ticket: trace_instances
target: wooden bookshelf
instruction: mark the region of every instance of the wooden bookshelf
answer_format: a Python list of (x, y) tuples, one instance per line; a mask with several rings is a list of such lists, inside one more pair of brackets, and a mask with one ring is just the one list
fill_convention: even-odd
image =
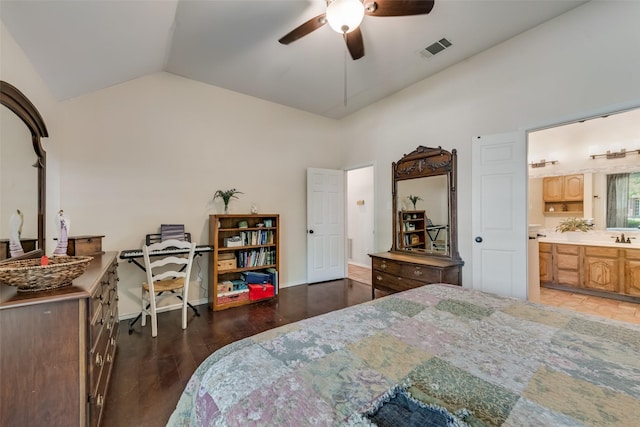
[(209, 215), (209, 244), (214, 248), (209, 267), (209, 297), (213, 310), (217, 311), (253, 303), (260, 300), (250, 300), (247, 292), (242, 289), (220, 290), (218, 285), (241, 280), (243, 273), (254, 272), (270, 274), (274, 288), (274, 296), (261, 299), (269, 299), (277, 296), (279, 284), (279, 268), (280, 254), (279, 249), (280, 235), (280, 220), (278, 214), (248, 214), (244, 215), (230, 214)]
[(426, 215), (425, 210), (411, 210), (407, 211), (402, 211), (398, 212), (399, 216), (400, 232), (400, 248), (406, 250), (426, 250), (427, 246), (426, 225)]

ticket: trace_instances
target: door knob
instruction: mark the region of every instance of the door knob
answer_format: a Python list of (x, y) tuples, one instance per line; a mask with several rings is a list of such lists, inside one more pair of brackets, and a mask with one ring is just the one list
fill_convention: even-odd
[(481, 243), (483, 241), (482, 237), (478, 236), (475, 239), (475, 240), (477, 243)]
[(309, 234), (313, 234), (314, 232), (314, 230), (309, 230), (308, 232)]

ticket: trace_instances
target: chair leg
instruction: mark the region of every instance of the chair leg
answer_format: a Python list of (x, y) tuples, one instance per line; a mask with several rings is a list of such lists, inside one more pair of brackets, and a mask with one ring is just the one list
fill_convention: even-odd
[(151, 312), (152, 333), (152, 337), (156, 337), (157, 335), (157, 316), (156, 307), (155, 294), (153, 295), (152, 296), (150, 292)]
[(145, 302), (145, 292), (144, 288), (142, 288), (141, 295), (141, 326), (145, 327), (146, 323), (146, 315)]
[(187, 307), (188, 309), (187, 302), (188, 298), (187, 291), (186, 287), (184, 287), (182, 293), (182, 297), (183, 295), (182, 302), (182, 329), (186, 329), (187, 327)]

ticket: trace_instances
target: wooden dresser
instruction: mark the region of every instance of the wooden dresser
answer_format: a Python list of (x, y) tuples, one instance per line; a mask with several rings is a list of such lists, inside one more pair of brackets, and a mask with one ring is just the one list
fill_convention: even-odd
[(12, 286), (0, 285), (0, 377), (2, 381), (0, 392), (0, 426), (15, 426), (57, 425), (62, 426), (94, 426), (99, 425), (115, 355), (118, 332), (117, 285), (117, 252), (94, 255), (86, 273), (75, 280), (71, 286), (54, 290), (31, 293), (18, 293)]
[(369, 254), (372, 259), (372, 297), (375, 298), (375, 290), (379, 289), (386, 292), (398, 292), (434, 283), (447, 283), (457, 285), (462, 285), (461, 275), (462, 261), (439, 257), (417, 256), (403, 253), (385, 252), (383, 253)]

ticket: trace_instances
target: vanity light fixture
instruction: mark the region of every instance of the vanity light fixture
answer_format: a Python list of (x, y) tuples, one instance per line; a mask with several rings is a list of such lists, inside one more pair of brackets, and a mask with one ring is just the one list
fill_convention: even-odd
[(611, 152), (610, 150), (607, 150), (607, 152), (602, 154), (594, 154), (590, 155), (591, 160), (592, 159), (596, 159), (598, 157), (604, 157), (607, 159), (613, 159), (622, 158), (626, 157), (626, 154), (631, 153), (633, 153), (640, 154), (640, 149), (636, 149), (627, 151), (627, 150), (623, 148), (619, 151), (615, 152)]
[(544, 159), (543, 159), (538, 162), (533, 162), (529, 164), (532, 168), (537, 168), (544, 167), (548, 164), (554, 165), (558, 163), (558, 161), (556, 160), (551, 161), (547, 161)]

